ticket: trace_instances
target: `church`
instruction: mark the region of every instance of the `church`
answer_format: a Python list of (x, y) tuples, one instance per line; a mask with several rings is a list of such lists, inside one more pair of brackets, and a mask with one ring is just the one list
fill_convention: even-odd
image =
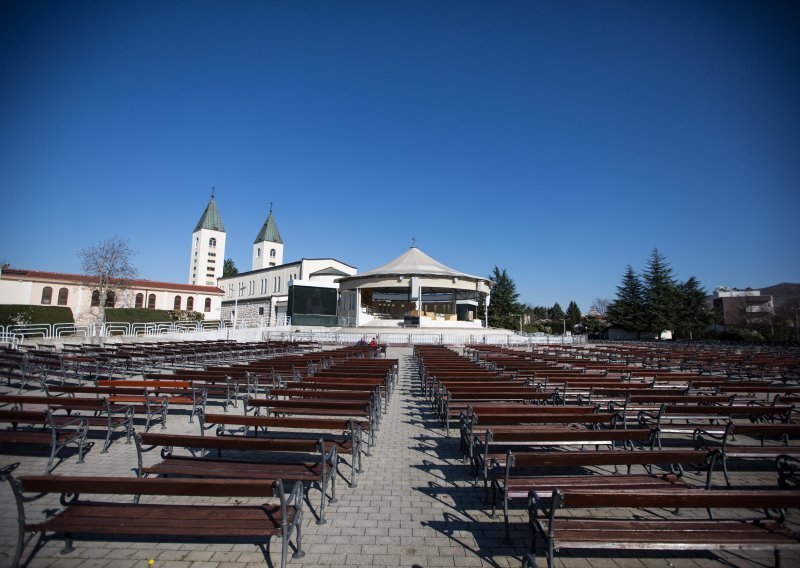
[(226, 233), (213, 194), (193, 233), (190, 266), (190, 283), (212, 285), (215, 281), (224, 294), (221, 305), (221, 318), (232, 322), (235, 327), (293, 326), (461, 327), (484, 327), (477, 314), (479, 304), (489, 305), (492, 283), (487, 279), (463, 273), (443, 265), (414, 246), (397, 258), (378, 268), (359, 274), (355, 267), (333, 258), (305, 258), (284, 264), (284, 243), (271, 208), (252, 245), (251, 270), (227, 277), (222, 277), (225, 254)]
[(357, 268), (333, 258), (302, 258), (296, 261), (284, 263), (284, 244), (271, 208), (253, 243), (251, 269), (229, 277), (222, 277), (225, 254), (226, 232), (213, 195), (193, 231), (189, 275), (190, 284), (215, 284), (224, 292), (221, 307), (221, 318), (233, 322), (234, 326), (282, 326), (290, 324), (301, 326), (336, 326), (338, 322), (337, 308), (338, 302), (338, 278), (356, 275)]

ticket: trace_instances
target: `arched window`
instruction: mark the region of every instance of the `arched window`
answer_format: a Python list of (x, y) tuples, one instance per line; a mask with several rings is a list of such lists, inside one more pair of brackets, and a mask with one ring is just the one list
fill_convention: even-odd
[(142, 293), (137, 293), (135, 299), (135, 308), (143, 308), (144, 300), (144, 294)]
[(182, 301), (181, 296), (177, 295), (174, 299), (174, 310), (181, 310), (181, 305)]
[(257, 258), (260, 258), (261, 256), (261, 251), (260, 247), (256, 249), (257, 254)]
[(216, 247), (217, 243), (217, 242), (216, 238), (211, 237), (209, 241), (209, 247)]
[(275, 249), (271, 249), (270, 252), (270, 257), (273, 258), (276, 256), (276, 251)]
[(206, 312), (210, 312), (211, 310), (211, 300), (210, 298), (206, 298), (204, 304), (204, 311)]
[(113, 308), (115, 304), (115, 293), (112, 291), (108, 291), (106, 296), (105, 307), (109, 307)]
[(194, 298), (190, 296), (187, 299), (186, 307), (187, 311), (193, 311), (194, 307)]
[(69, 292), (67, 288), (63, 287), (65, 288), (60, 288), (58, 296), (58, 305), (67, 305), (68, 303), (68, 296)]
[(156, 305), (156, 295), (154, 294), (149, 294), (148, 299), (148, 309), (155, 309)]
[(47, 286), (43, 288), (42, 293), (41, 300), (41, 304), (51, 304), (52, 300), (52, 295), (53, 291), (52, 287)]
[(94, 307), (98, 307), (100, 304), (100, 293), (97, 289), (92, 292), (91, 302), (91, 306)]

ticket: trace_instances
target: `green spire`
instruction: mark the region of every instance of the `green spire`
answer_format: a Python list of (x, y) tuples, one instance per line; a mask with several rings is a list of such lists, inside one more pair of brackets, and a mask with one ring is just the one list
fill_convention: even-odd
[(267, 241), (283, 244), (276, 222), (272, 213), (272, 209), (270, 206), (270, 211), (266, 220), (254, 242), (257, 243)]
[(215, 203), (214, 197), (212, 192), (212, 196), (206, 208), (196, 226), (193, 232), (196, 232), (202, 229), (208, 229), (221, 232), (225, 232), (224, 226), (222, 222), (221, 217)]

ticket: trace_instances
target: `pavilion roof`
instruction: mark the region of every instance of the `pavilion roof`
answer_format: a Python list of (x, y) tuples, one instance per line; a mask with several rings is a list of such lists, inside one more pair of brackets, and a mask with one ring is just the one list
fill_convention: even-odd
[(463, 273), (448, 267), (429, 256), (413, 245), (409, 250), (387, 263), (376, 268), (356, 275), (350, 278), (355, 278), (367, 276), (388, 275), (414, 275), (423, 276), (428, 275), (437, 276), (460, 277), (466, 277), (474, 279), (483, 279), (478, 277), (473, 276)]

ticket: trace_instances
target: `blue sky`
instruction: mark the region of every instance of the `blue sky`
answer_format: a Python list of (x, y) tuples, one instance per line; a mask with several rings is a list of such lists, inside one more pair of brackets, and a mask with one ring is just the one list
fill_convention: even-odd
[(585, 312), (596, 297), (613, 299), (627, 264), (641, 270), (655, 246), (665, 255), (680, 281), (694, 274), (709, 291), (719, 285), (753, 287), (800, 281), (800, 5), (796, 2), (609, 1), (495, 2), (258, 2), (230, 1), (48, 2), (5, 0), (0, 6), (0, 187), (3, 214), (0, 260), (22, 268), (79, 273), (77, 251), (115, 234), (129, 239), (142, 278), (187, 282), (191, 233), (215, 185), (217, 202), (228, 233), (227, 255), (248, 270), (252, 245), (272, 202), (288, 260), (331, 256), (367, 271), (404, 252), (415, 236), (420, 249), (453, 268), (487, 277), (495, 265), (509, 270), (523, 301), (539, 306), (576, 300)]

